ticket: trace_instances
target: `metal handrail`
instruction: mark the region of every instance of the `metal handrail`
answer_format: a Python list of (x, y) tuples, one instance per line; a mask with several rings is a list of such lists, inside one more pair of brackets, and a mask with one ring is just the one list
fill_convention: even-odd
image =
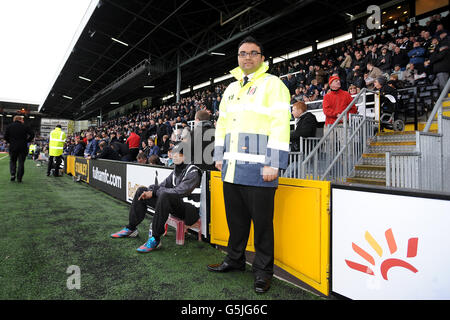
[[(364, 95), (368, 92), (374, 93), (377, 91), (373, 91), (366, 88), (363, 88), (355, 97), (352, 101), (347, 107), (339, 116), (336, 120), (327, 131), (314, 148), (303, 161), (301, 167), (301, 177), (304, 178), (305, 176), (305, 167), (309, 160), (310, 161), (313, 156), (317, 156), (318, 151), (325, 143), (332, 132), (345, 116), (344, 122), (343, 120), (344, 126), (345, 131), (347, 127), (347, 120), (348, 112), (357, 102), (363, 93)], [(364, 112), (364, 119), (366, 118), (366, 114)], [(345, 140), (344, 145), (348, 143)], [(346, 139), (346, 134), (344, 138)]]
[(430, 129), (433, 120), (436, 115), (437, 112), (438, 115), (438, 132), (440, 132), (442, 125), (442, 103), (444, 99), (447, 95), (450, 89), (450, 78), (449, 78), (434, 107), (432, 111), (424, 129), (423, 132), (428, 132)]
[(348, 147), (350, 143), (354, 138), (360, 129), (365, 123), (363, 120), (356, 128), (352, 135), (349, 138), (349, 140), (338, 153), (328, 167), (324, 172), (322, 177), (321, 180), (325, 180), (325, 178), (329, 173), (334, 165), (338, 160), (339, 158), (344, 152)]

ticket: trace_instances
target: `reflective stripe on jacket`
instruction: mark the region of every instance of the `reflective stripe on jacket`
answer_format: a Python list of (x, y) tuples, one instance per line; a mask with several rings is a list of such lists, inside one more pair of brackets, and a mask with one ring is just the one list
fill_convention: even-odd
[(222, 168), (222, 181), (245, 185), (272, 187), (278, 186), (278, 179), (271, 182), (264, 182), (262, 174), (263, 166), (268, 166), (283, 169), (287, 167), (288, 161), (290, 130), (290, 92), (278, 77), (266, 73), (268, 66), (263, 62), (260, 67), (253, 75), (250, 81), (242, 87), (243, 70), (239, 67), (230, 72), (238, 81), (231, 83), (224, 92), (219, 108), (219, 118), (216, 126), (214, 156), (214, 161), (223, 161)]
[(65, 132), (62, 131), (61, 128), (56, 128), (50, 133), (49, 152), (49, 156), (59, 156), (63, 154), (63, 150), (64, 144), (66, 140), (66, 136)]

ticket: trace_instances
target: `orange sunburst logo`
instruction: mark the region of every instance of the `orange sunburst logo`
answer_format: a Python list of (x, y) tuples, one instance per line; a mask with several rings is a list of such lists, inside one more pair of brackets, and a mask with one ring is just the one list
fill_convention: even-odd
[[(360, 264), (349, 260), (345, 260), (346, 264), (352, 269), (371, 275), (375, 275), (375, 274), (372, 268), (375, 267), (375, 261), (374, 257), (354, 243), (352, 243), (352, 250), (356, 253), (371, 265), (374, 267)], [(388, 280), (387, 274), (390, 269), (394, 267), (401, 267), (409, 270), (417, 274), (418, 270), (413, 266), (404, 260), (393, 258), (387, 258), (381, 263), (380, 270), (383, 279)], [(378, 243), (368, 231), (366, 231), (365, 238), (371, 248), (375, 250), (376, 254), (381, 258), (383, 257), (383, 251), (381, 247)], [(391, 228), (385, 231), (385, 236), (391, 256), (397, 251), (397, 245)], [(418, 242), (418, 238), (410, 238), (408, 241), (407, 254), (407, 258), (414, 258), (417, 254)]]

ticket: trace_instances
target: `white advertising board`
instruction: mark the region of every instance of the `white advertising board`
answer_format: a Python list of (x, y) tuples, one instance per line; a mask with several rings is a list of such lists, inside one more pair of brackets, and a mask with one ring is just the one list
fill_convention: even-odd
[(450, 201), (444, 197), (437, 199), (426, 197), (380, 193), (336, 188), (332, 188), (332, 291), (348, 298), (362, 300), (423, 300), (450, 299), (450, 276), (447, 270), (450, 263)]

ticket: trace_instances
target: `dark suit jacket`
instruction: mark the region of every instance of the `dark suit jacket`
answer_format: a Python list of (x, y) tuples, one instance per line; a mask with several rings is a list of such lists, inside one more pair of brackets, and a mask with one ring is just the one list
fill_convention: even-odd
[(304, 112), (300, 117), (297, 123), (297, 126), (295, 130), (291, 131), (290, 140), (292, 144), (291, 151), (299, 151), (300, 149), (299, 141), (300, 137), (315, 137), (316, 131), (318, 125), (316, 117), (310, 112)]
[(5, 140), (10, 144), (9, 148), (10, 152), (21, 152), (28, 153), (28, 148), (27, 143), (31, 142), (35, 136), (33, 131), (28, 127), (21, 123), (22, 122), (15, 121), (6, 128), (5, 135)]

